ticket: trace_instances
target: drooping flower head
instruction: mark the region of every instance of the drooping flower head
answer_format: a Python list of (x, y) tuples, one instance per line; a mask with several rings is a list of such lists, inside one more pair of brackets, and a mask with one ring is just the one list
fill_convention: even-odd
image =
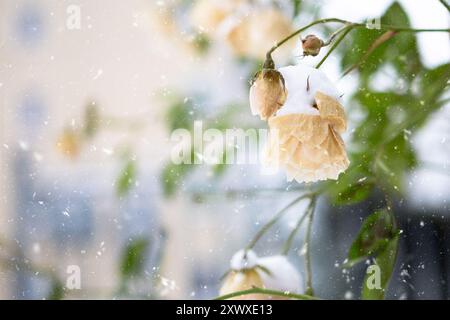
[(282, 168), (286, 171), (289, 182), (294, 179), (299, 182), (311, 182), (329, 179), (337, 179), (340, 173), (346, 170), (349, 164), (343, 141), (340, 134), (346, 130), (346, 117), (340, 102), (339, 92), (330, 80), (320, 71), (314, 68), (302, 65), (282, 67), (278, 70), (284, 78), (287, 93), (287, 97), (283, 106), (268, 118), (270, 132), (268, 144), (266, 150), (266, 164)]

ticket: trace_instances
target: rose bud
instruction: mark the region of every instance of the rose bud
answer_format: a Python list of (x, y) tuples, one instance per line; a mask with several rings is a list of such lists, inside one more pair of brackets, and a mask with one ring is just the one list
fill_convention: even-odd
[(287, 97), (287, 91), (283, 77), (281, 73), (272, 67), (262, 67), (264, 68), (255, 75), (250, 91), (250, 106), (253, 115), (259, 115), (262, 120), (266, 120), (276, 113), (281, 108), (285, 102)]
[[(279, 255), (259, 258), (253, 251), (239, 250), (232, 258), (230, 264), (231, 270), (225, 278), (219, 293), (224, 295), (240, 291), (251, 289), (255, 287), (260, 288), (265, 288), (285, 292), (299, 293), (303, 291), (302, 278), (293, 265), (289, 262), (285, 256)], [(254, 293), (235, 297), (231, 299), (245, 300), (252, 299), (260, 300), (273, 299), (286, 299), (286, 297)]]
[[(230, 263), (231, 271), (226, 276), (220, 289), (220, 295), (224, 295), (238, 291), (250, 289), (253, 287), (263, 287), (263, 281), (256, 268), (258, 256), (252, 250), (241, 250), (236, 253), (233, 256)], [(263, 299), (263, 296), (256, 294), (251, 294), (234, 298), (240, 300), (246, 300)]]
[(302, 43), (303, 51), (304, 56), (317, 56), (320, 52), (320, 50), (324, 44), (324, 42), (319, 38), (314, 35), (309, 35), (304, 39), (302, 39)]

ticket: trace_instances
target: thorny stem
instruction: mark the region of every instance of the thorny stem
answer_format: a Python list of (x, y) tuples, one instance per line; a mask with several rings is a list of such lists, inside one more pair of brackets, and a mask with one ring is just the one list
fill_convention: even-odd
[[(326, 54), (316, 66), (315, 68), (317, 69), (320, 68), (320, 67), (330, 55), (337, 47), (340, 43), (345, 37), (353, 28), (353, 26), (351, 25), (344, 28), (345, 31), (342, 34), (336, 41)], [(332, 41), (331, 37), (330, 39), (330, 43)]]
[(292, 245), (294, 239), (303, 222), (310, 213), (311, 210), (315, 201), (315, 197), (313, 196), (308, 207), (298, 221), (296, 225), (289, 235), (289, 236), (283, 248), (282, 253), (284, 255), (286, 255), (290, 249)]
[[(309, 24), (302, 27), (298, 29), (274, 45), (267, 53), (269, 55), (279, 48), (281, 46), (294, 37), (311, 27), (318, 24), (333, 23), (338, 23), (350, 25), (354, 28), (359, 27), (367, 27), (366, 23), (356, 23), (349, 21), (341, 19), (335, 18), (324, 18), (326, 19), (321, 19), (314, 21)], [(450, 29), (417, 29), (406, 27), (396, 26), (383, 24), (379, 24), (379, 28), (383, 30), (390, 30), (400, 32), (450, 32)]]
[(314, 198), (311, 202), (311, 209), (310, 209), (308, 225), (305, 240), (306, 249), (305, 258), (306, 282), (306, 294), (310, 295), (314, 295), (312, 284), (312, 278), (311, 257), (310, 252), (311, 238), (313, 219), (315, 208), (315, 200)]
[(313, 296), (302, 294), (297, 294), (293, 293), (274, 290), (266, 289), (255, 287), (245, 290), (235, 292), (217, 297), (213, 300), (225, 300), (245, 295), (252, 294), (261, 294), (273, 296), (278, 296), (282, 297), (295, 299), (300, 300), (321, 300), (318, 298)]
[(257, 233), (247, 246), (246, 249), (247, 251), (253, 248), (258, 241), (286, 212), (292, 207), (302, 200), (307, 198), (311, 198), (314, 194), (304, 194), (300, 196), (295, 199), (282, 209), (270, 220), (264, 225), (262, 227)]

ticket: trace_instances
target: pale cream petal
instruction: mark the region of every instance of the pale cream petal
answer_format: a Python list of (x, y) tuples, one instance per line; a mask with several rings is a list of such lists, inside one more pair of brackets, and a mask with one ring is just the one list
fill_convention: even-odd
[(270, 133), (266, 153), (266, 163), (276, 164), (286, 170), (288, 180), (294, 179), (300, 182), (312, 182), (320, 180), (333, 179), (337, 179), (340, 173), (348, 167), (349, 163), (342, 139), (328, 119), (316, 115), (295, 114), (275, 117), (269, 119), (269, 130), (278, 132), (278, 136)]
[(277, 71), (273, 69), (264, 69), (255, 76), (255, 80), (250, 89), (250, 95), (249, 95), (252, 114), (256, 115), (260, 115), (261, 119), (266, 120), (277, 112), (286, 101), (287, 93), (286, 89), (282, 80), (282, 75)]
[(321, 116), (322, 118), (327, 119), (337, 132), (341, 133), (345, 131), (347, 126), (345, 113), (343, 108), (339, 102), (334, 98), (323, 93), (318, 91), (315, 96), (315, 100)]
[[(224, 295), (239, 291), (250, 289), (253, 287), (257, 287), (261, 288), (264, 287), (263, 281), (258, 273), (255, 269), (248, 269), (250, 270), (231, 271), (226, 277), (220, 290), (220, 295)], [(232, 300), (262, 300), (267, 299), (267, 296), (259, 294), (250, 294), (229, 299)]]

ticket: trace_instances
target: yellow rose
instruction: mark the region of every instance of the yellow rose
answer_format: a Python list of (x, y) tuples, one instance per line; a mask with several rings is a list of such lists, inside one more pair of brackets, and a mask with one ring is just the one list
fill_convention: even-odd
[(229, 0), (225, 1), (213, 0), (200, 0), (195, 2), (191, 11), (190, 16), (190, 20), (192, 25), (202, 32), (209, 34), (216, 32), (220, 25), (236, 8), (244, 0)]
[(64, 131), (58, 139), (57, 143), (56, 144), (58, 150), (64, 155), (68, 157), (73, 159), (77, 157), (79, 153), (81, 145), (80, 137), (79, 136), (73, 129), (65, 129)]
[[(279, 9), (273, 8), (266, 8), (262, 9), (258, 9), (239, 19), (230, 29), (227, 35), (227, 40), (235, 54), (258, 59), (264, 59), (266, 52), (278, 41), (289, 35), (293, 30), (291, 22)], [(276, 52), (284, 56), (293, 48), (289, 43)]]

